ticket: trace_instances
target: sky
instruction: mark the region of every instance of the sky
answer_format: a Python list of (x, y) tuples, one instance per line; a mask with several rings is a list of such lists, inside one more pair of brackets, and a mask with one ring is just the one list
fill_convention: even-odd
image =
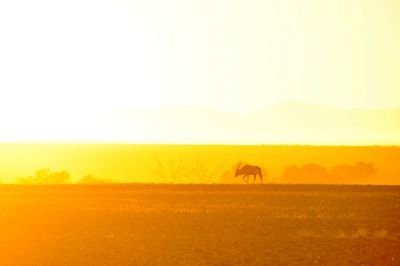
[[(186, 1), (80, 0), (62, 1), (36, 0), (0, 1), (0, 142), (31, 140), (105, 140), (134, 142), (146, 137), (117, 132), (109, 125), (117, 123), (116, 111), (186, 106), (196, 106), (241, 114), (260, 112), (268, 108), (290, 102), (309, 103), (340, 109), (400, 109), (400, 48), (400, 4), (395, 0), (337, 0), (333, 1), (303, 0), (226, 1), (218, 0)], [(314, 137), (321, 140), (320, 131), (310, 132), (309, 143)], [(377, 133), (373, 138), (381, 142), (392, 141)], [(288, 137), (281, 142), (297, 143), (297, 137)], [(251, 143), (260, 140), (262, 136), (239, 141)], [(213, 137), (204, 137), (201, 142), (214, 142)], [(350, 133), (345, 139), (347, 144), (353, 143)], [(186, 141), (193, 142), (195, 138), (189, 136)], [(126, 119), (127, 124), (137, 122)], [(163, 133), (158, 141), (163, 141)], [(169, 136), (175, 133), (170, 129)]]

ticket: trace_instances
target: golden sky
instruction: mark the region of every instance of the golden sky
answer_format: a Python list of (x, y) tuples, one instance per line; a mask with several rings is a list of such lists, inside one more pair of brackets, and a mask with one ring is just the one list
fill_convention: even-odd
[[(162, 0), (135, 1), (131, 0), (81, 0), (61, 1), (35, 0), (0, 1), (0, 141), (55, 140), (182, 142), (208, 143), (224, 141), (224, 133), (243, 130), (240, 125), (216, 132), (213, 124), (206, 123), (200, 132), (193, 129), (183, 133), (179, 129), (188, 125), (193, 119), (188, 112), (183, 120), (177, 116), (170, 119), (181, 123), (174, 128), (162, 127), (163, 131), (154, 123), (149, 128), (157, 133), (157, 139), (148, 136), (145, 125), (129, 117), (114, 115), (146, 108), (151, 108), (155, 116), (160, 108), (175, 108), (181, 106), (196, 106), (214, 109), (219, 112), (234, 112), (238, 116), (265, 111), (288, 102), (309, 103), (340, 109), (400, 109), (400, 7), (397, 0), (339, 0), (331, 1), (309, 0), (258, 0), (237, 1), (207, 0), (200, 1)], [(341, 124), (350, 126), (334, 135), (329, 128), (304, 131), (298, 123), (278, 127), (282, 124), (282, 116), (277, 116), (276, 121), (268, 117), (268, 123), (276, 124), (274, 137), (264, 137), (269, 128), (240, 138), (240, 134), (229, 139), (231, 143), (331, 143), (354, 144), (359, 140), (354, 134), (351, 119)], [(389, 115), (379, 119), (367, 112), (355, 119), (370, 126), (362, 144), (397, 143), (396, 134), (400, 136), (400, 124)], [(310, 112), (318, 121), (326, 119), (315, 112)], [(130, 125), (128, 129), (120, 129), (121, 123)], [(214, 119), (212, 114), (201, 119)], [(325, 132), (331, 132), (328, 138), (324, 138)]]

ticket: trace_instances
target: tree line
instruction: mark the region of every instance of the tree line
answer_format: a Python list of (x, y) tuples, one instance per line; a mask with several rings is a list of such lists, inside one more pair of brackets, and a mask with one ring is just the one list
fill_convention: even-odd
[[(268, 168), (261, 166), (262, 173), (268, 184), (269, 183), (298, 184), (360, 184), (368, 182), (368, 180), (376, 174), (377, 170), (371, 162), (358, 162), (353, 164), (340, 164), (335, 166), (330, 169), (326, 167), (313, 163), (306, 164), (298, 166), (294, 164), (285, 168), (280, 176), (274, 177), (268, 176)], [(226, 170), (222, 175), (220, 179), (221, 183), (244, 183), (241, 179), (234, 180), (233, 178), (236, 166), (234, 164), (231, 169)]]
[[(301, 165), (291, 165), (285, 168), (281, 176), (273, 178), (269, 177), (267, 168), (261, 166), (262, 173), (268, 183), (316, 184), (349, 184), (366, 183), (370, 178), (376, 174), (377, 170), (372, 163), (366, 162), (358, 162), (354, 164), (340, 164), (329, 169), (323, 166), (313, 163)], [(234, 179), (234, 172), (237, 164), (234, 164), (229, 170), (222, 166), (214, 167), (207, 166), (206, 162), (196, 159), (178, 158), (174, 158), (162, 160), (155, 156), (153, 165), (148, 168), (149, 175), (153, 175), (158, 182), (165, 183), (244, 183), (241, 179)], [(33, 175), (15, 178), (15, 183), (20, 184), (103, 184), (116, 183), (114, 180), (95, 176), (90, 174), (83, 176), (77, 180), (73, 180), (69, 172), (65, 171), (53, 171), (47, 168), (36, 170)]]
[[(14, 181), (18, 184), (72, 184), (73, 182), (70, 173), (66, 171), (52, 171), (47, 168), (42, 168), (44, 169), (37, 170), (34, 175), (23, 177), (17, 177)], [(110, 179), (99, 178), (93, 175), (85, 175), (75, 182), (75, 183), (80, 184), (98, 184), (111, 183), (114, 182)]]
[(319, 183), (342, 184), (361, 183), (367, 182), (369, 178), (376, 174), (377, 170), (372, 163), (364, 162), (358, 162), (354, 164), (340, 164), (335, 166), (330, 170), (327, 168), (317, 164), (306, 164), (302, 166), (292, 165), (286, 168), (280, 178), (280, 183), (302, 183), (306, 184)]

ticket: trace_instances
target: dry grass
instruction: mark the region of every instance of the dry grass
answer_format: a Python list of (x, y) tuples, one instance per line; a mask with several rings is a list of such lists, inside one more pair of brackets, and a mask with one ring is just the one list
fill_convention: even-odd
[(0, 190), (0, 265), (240, 265), (307, 265), (314, 264), (337, 265), (400, 265), (400, 187), (378, 186), (260, 185), (87, 185), (53, 186), (23, 186), (1, 185)]

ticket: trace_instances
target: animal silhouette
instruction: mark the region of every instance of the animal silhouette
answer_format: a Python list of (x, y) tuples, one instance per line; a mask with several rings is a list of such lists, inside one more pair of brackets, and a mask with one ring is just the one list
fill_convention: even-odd
[(257, 176), (261, 177), (260, 178), (261, 183), (263, 182), (262, 179), (262, 174), (261, 169), (259, 166), (251, 165), (247, 165), (247, 164), (240, 168), (237, 165), (235, 172), (235, 178), (239, 176), (242, 176), (243, 179), (248, 185), (249, 181), (249, 176), (252, 175), (254, 179), (253, 180), (253, 184), (256, 180)]

